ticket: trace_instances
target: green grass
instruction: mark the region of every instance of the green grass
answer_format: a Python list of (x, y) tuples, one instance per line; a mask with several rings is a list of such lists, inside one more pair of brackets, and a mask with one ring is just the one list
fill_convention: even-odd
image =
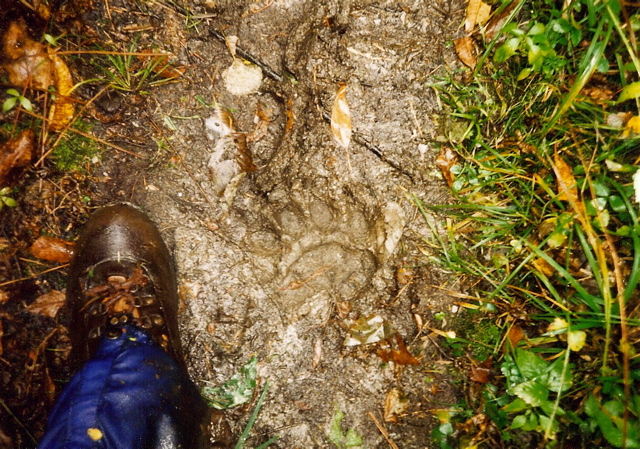
[[(482, 386), (481, 400), (468, 401), (460, 419), (478, 414), (491, 422), (491, 426), (461, 425), (436, 434), (439, 446), (448, 447), (456, 436), (460, 444), (486, 446), (526, 440), (528, 447), (577, 447), (588, 446), (640, 448), (640, 361), (635, 349), (640, 341), (640, 303), (637, 288), (640, 281), (640, 227), (633, 178), (640, 153), (640, 143), (633, 125), (638, 115), (639, 69), (634, 30), (640, 22), (640, 16), (624, 10), (618, 1), (597, 2), (585, 0), (561, 3), (534, 0), (520, 3), (511, 21), (504, 24), (499, 38), (487, 43), (474, 72), (463, 70), (434, 84), (445, 107), (448, 122), (443, 130), (447, 147), (461, 155), (458, 163), (450, 167), (455, 205), (435, 206), (410, 198), (433, 230), (436, 256), (444, 268), (468, 278), (476, 290), (481, 315), (471, 322), (485, 324), (485, 332), (467, 328), (450, 347), (453, 354), (481, 346), (495, 362), (496, 375)], [(484, 336), (469, 347), (464, 334)], [(524, 330), (523, 338), (510, 340), (514, 328)], [(624, 92), (623, 101), (615, 101), (619, 91)], [(613, 92), (604, 99), (598, 92)], [(490, 303), (498, 312), (486, 311)]]

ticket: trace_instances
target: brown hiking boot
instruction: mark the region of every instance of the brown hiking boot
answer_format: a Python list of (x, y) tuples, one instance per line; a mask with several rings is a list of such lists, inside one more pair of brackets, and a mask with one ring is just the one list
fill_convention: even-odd
[(178, 332), (177, 317), (178, 301), (175, 271), (168, 251), (157, 228), (143, 212), (128, 204), (118, 204), (100, 209), (90, 217), (77, 243), (68, 276), (67, 303), (71, 311), (70, 331), (75, 362), (80, 363), (85, 361), (95, 352), (102, 337), (117, 338), (124, 324), (132, 324), (144, 330), (183, 367), (184, 361)]

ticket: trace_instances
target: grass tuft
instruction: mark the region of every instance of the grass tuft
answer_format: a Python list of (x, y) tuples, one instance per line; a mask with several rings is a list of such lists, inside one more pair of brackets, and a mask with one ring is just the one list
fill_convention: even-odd
[[(606, 447), (640, 447), (640, 358), (636, 351), (640, 341), (640, 234), (634, 180), (640, 153), (637, 81), (639, 70), (635, 29), (640, 16), (615, 0), (600, 3), (587, 0), (561, 3), (537, 0), (520, 2), (503, 25), (498, 38), (486, 43), (475, 72), (460, 72), (435, 83), (449, 119), (442, 151), (455, 152), (460, 159), (446, 168), (455, 204), (435, 206), (411, 198), (433, 231), (437, 256), (442, 266), (469, 279), (479, 300), (474, 323), (490, 322), (498, 332), (481, 345), (492, 350), (484, 355), (497, 363), (495, 376), (481, 383), (482, 392), (464, 405), (457, 429), (438, 441), (443, 448), (454, 435), (467, 446), (526, 441), (530, 447), (580, 447), (589, 443)], [(444, 226), (436, 223), (434, 216), (448, 217)], [(622, 101), (615, 98), (626, 87)], [(490, 312), (489, 303), (498, 310)]]

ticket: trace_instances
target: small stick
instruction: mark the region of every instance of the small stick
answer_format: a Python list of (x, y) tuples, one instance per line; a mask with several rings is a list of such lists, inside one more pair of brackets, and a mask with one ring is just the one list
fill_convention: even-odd
[(400, 449), (390, 437), (388, 433), (384, 427), (377, 419), (372, 412), (368, 412), (369, 417), (370, 417), (378, 429), (387, 441), (392, 449)]
[(48, 269), (30, 276), (25, 277), (9, 281), (2, 283), (0, 283), (0, 287), (3, 287), (12, 284), (35, 278), (42, 275), (47, 273), (65, 268), (69, 266), (69, 264), (65, 264), (60, 266), (59, 266)]

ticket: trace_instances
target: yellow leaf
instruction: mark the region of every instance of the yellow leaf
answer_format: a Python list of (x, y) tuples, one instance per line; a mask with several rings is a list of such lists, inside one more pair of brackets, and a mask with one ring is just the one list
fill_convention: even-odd
[(336, 96), (332, 110), (331, 121), (331, 130), (335, 141), (343, 148), (347, 149), (350, 143), (352, 131), (352, 126), (349, 108), (346, 97), (346, 85), (341, 85), (338, 90)]
[(640, 134), (640, 117), (638, 116), (632, 116), (628, 121), (625, 127), (625, 130), (634, 134)]
[(472, 37), (466, 36), (466, 37), (455, 39), (454, 42), (456, 53), (463, 64), (464, 64), (473, 70), (475, 68), (477, 61), (476, 57), (474, 53), (474, 41)]
[(576, 352), (581, 350), (584, 346), (586, 341), (586, 333), (583, 331), (568, 331), (567, 340), (569, 349)]
[(618, 103), (634, 98), (638, 98), (640, 95), (640, 82), (636, 81), (636, 82), (631, 83), (624, 87), (621, 92), (617, 100)]
[(552, 323), (548, 326), (547, 331), (549, 333), (562, 330), (566, 330), (568, 328), (568, 324), (564, 319), (556, 317)]
[(485, 23), (488, 19), (490, 15), (491, 11), (491, 6), (485, 3), (481, 0), (470, 0), (466, 11), (465, 28), (465, 32), (468, 34), (472, 32), (476, 25), (481, 25)]
[(558, 199), (563, 201), (578, 202), (578, 198), (577, 183), (575, 178), (573, 175), (571, 167), (567, 164), (561, 156), (556, 153), (554, 155), (554, 160), (553, 169), (555, 173), (559, 192)]
[(66, 65), (55, 53), (52, 49), (48, 49), (49, 57), (53, 66), (53, 74), (54, 84), (57, 93), (49, 111), (50, 129), (56, 131), (63, 129), (73, 118), (75, 111), (74, 105), (70, 98), (74, 86), (70, 71)]

